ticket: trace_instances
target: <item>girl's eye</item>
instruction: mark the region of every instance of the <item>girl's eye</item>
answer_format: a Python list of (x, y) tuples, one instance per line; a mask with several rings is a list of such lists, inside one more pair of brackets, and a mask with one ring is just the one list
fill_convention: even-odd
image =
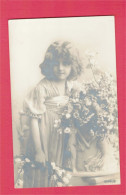
[(70, 60), (68, 59), (64, 59), (63, 61), (63, 65), (68, 66), (71, 64)]
[(55, 66), (59, 66), (59, 62), (55, 62), (54, 65)]
[(69, 66), (70, 64), (68, 62), (64, 61), (63, 64), (65, 66)]
[[(64, 60), (63, 62), (62, 60), (62, 64), (65, 66), (69, 66), (71, 64), (69, 62)], [(60, 62), (54, 62), (54, 66), (58, 67), (60, 64)]]

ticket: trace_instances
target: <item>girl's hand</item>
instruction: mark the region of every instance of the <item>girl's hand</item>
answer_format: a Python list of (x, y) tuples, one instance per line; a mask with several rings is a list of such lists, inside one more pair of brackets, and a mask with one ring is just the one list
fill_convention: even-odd
[(40, 151), (36, 153), (35, 157), (35, 161), (36, 161), (43, 164), (45, 167), (45, 153), (44, 155), (43, 151)]

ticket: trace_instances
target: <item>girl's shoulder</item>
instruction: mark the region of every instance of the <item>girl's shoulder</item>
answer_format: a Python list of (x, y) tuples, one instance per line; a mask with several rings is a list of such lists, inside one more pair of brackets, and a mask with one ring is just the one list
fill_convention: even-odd
[(45, 78), (41, 79), (37, 85), (37, 87), (41, 87), (46, 88), (50, 85), (50, 82), (47, 78), (43, 77)]
[(47, 96), (47, 94), (45, 88), (46, 84), (46, 80), (44, 79), (43, 79), (39, 81), (36, 86), (33, 87), (28, 94), (24, 100), (23, 105), (23, 112), (26, 113), (32, 117), (34, 117), (34, 115), (39, 115), (45, 112), (46, 109), (44, 103), (45, 99)]
[(37, 83), (36, 87), (46, 87), (49, 82), (45, 77), (43, 78)]
[(30, 99), (28, 98), (33, 99), (37, 99), (41, 97), (45, 97), (46, 95), (46, 89), (47, 85), (46, 82), (47, 82), (45, 78), (42, 79), (35, 85), (30, 89), (29, 90), (26, 97), (26, 98)]
[(36, 90), (39, 91), (46, 91), (46, 89), (48, 89), (50, 85), (49, 79), (48, 81), (45, 77), (39, 81), (35, 87)]

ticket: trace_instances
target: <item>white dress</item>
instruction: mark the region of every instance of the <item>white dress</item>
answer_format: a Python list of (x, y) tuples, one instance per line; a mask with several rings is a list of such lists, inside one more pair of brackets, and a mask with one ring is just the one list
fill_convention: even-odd
[[(39, 82), (39, 83), (28, 95), (24, 102), (23, 112), (21, 114), (22, 116), (26, 115), (28, 117), (29, 121), (29, 128), (30, 126), (30, 119), (33, 118), (38, 118), (40, 137), (41, 143), (41, 147), (45, 154), (46, 160), (48, 163), (55, 162), (56, 166), (61, 167), (63, 167), (64, 145), (64, 134), (62, 133), (63, 134), (58, 133), (56, 128), (54, 126), (55, 121), (59, 119), (65, 106), (68, 102), (69, 99), (67, 95), (67, 88), (65, 96), (60, 96), (60, 94), (58, 90), (54, 84), (50, 81), (45, 78)], [(44, 173), (40, 170), (28, 169), (28, 167), (24, 174), (24, 187), (45, 187), (49, 186), (48, 176), (48, 170)], [(26, 145), (25, 151), (25, 155), (32, 160), (34, 160), (35, 151), (31, 133), (29, 130), (29, 133)]]

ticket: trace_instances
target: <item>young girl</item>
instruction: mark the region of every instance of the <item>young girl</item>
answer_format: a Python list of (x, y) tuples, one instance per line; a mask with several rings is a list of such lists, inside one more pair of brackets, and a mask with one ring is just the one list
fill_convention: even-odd
[[(22, 127), (24, 130), (28, 128), (29, 130), (29, 134), (26, 139), (26, 145), (24, 141), (25, 151), (25, 155), (30, 159), (43, 164), (45, 166), (53, 162), (57, 165), (55, 166), (63, 167), (64, 143), (64, 134), (59, 134), (53, 124), (58, 121), (66, 104), (68, 103), (69, 97), (68, 97), (70, 92), (67, 83), (71, 80), (76, 79), (80, 74), (82, 70), (82, 64), (77, 51), (70, 42), (64, 42), (56, 41), (50, 45), (46, 52), (44, 60), (40, 67), (42, 74), (45, 76), (29, 94), (24, 102), (23, 111), (21, 114), (21, 118), (24, 118), (22, 121)], [(34, 169), (34, 172), (31, 168), (27, 168), (24, 173), (24, 187), (45, 187), (50, 186), (48, 176), (48, 169)], [(28, 116), (27, 124), (24, 122), (26, 118), (24, 116)]]

